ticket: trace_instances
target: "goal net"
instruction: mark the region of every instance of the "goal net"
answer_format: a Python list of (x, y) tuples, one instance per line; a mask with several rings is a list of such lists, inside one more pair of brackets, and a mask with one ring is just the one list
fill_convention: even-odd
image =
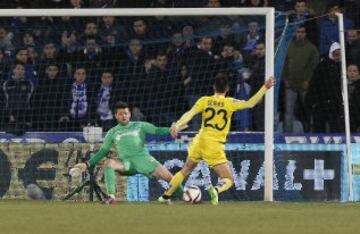
[[(312, 43), (317, 39), (311, 32), (311, 25), (320, 20), (309, 18), (301, 22), (293, 19), (287, 23), (285, 14), (277, 14), (276, 21), (274, 8), (226, 8), (216, 9), (154, 8), (150, 9), (94, 9), (0, 10), (0, 42), (2, 46), (1, 79), (2, 83), (1, 102), (1, 129), (9, 140), (1, 145), (0, 163), (2, 176), (0, 180), (0, 198), (20, 198), (25, 196), (28, 184), (35, 184), (41, 188), (46, 198), (60, 199), (86, 179), (88, 175), (84, 175), (79, 181), (73, 181), (68, 175), (68, 168), (88, 156), (89, 144), (63, 143), (64, 138), (68, 142), (84, 140), (80, 133), (87, 124), (101, 126), (105, 132), (115, 124), (111, 106), (118, 101), (127, 102), (131, 107), (133, 121), (147, 121), (159, 126), (169, 126), (194, 104), (199, 97), (213, 94), (213, 78), (219, 73), (225, 73), (230, 83), (229, 95), (239, 99), (249, 99), (261, 86), (267, 77), (277, 75), (277, 84), (256, 107), (234, 114), (226, 152), (234, 175), (235, 186), (224, 195), (224, 199), (241, 200), (293, 201), (304, 200), (347, 200), (349, 183), (346, 173), (348, 169), (345, 144), (310, 146), (292, 134), (335, 132), (345, 134), (345, 122), (337, 121), (333, 126), (331, 120), (320, 129), (321, 116), (327, 114), (344, 113), (343, 109), (327, 109), (316, 104), (324, 95), (328, 97), (341, 89), (341, 73), (335, 78), (336, 82), (323, 84), (318, 77), (325, 77), (329, 69), (320, 67), (317, 43), (302, 57), (295, 54), (304, 49), (296, 46), (298, 35), (306, 33)], [(167, 138), (161, 139), (150, 137), (147, 146), (153, 156), (174, 172), (180, 169), (185, 161), (187, 145), (201, 125), (201, 120), (198, 116), (189, 123), (188, 133), (175, 143)], [(169, 186), (166, 182), (146, 178), (139, 175), (118, 180), (118, 195), (124, 199), (138, 201), (153, 200)], [(206, 164), (200, 163), (186, 181), (185, 185), (195, 184), (204, 189), (217, 182), (217, 178), (209, 169)], [(301, 74), (308, 77), (309, 87), (306, 96), (298, 86)], [(48, 139), (39, 143), (22, 144), (24, 134), (37, 141), (44, 135)], [(331, 47), (337, 51), (337, 44), (328, 46), (326, 54), (321, 54), (325, 59)], [(99, 182), (103, 184), (102, 169), (97, 174)], [(329, 89), (320, 92), (321, 86)], [(339, 100), (343, 100), (340, 90)], [(86, 191), (81, 196), (88, 196)]]

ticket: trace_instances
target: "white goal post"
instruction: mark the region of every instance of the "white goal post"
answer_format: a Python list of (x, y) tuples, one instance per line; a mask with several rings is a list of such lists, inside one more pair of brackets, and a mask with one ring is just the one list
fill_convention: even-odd
[(347, 70), (346, 57), (345, 42), (344, 18), (343, 14), (339, 13), (337, 15), (338, 19), (339, 35), (341, 51), (341, 64), (342, 78), (341, 76), (342, 82), (342, 90), (344, 110), (345, 129), (346, 149), (348, 160), (349, 185), (349, 194), (348, 198), (352, 203), (353, 199), (353, 194), (352, 161), (351, 139), (350, 124), (349, 101), (348, 89), (347, 80)]
[[(266, 16), (266, 23), (265, 40), (266, 46), (265, 69), (265, 79), (274, 75), (274, 44), (275, 8), (142, 8), (130, 9), (122, 8), (121, 9), (109, 8), (105, 9), (0, 9), (0, 17), (18, 17), (22, 16), (27, 17), (37, 17), (50, 16), (54, 17), (59, 16), (141, 16), (203, 16), (250, 15)], [(264, 135), (265, 149), (265, 161), (264, 163), (265, 171), (264, 201), (273, 201), (273, 160), (274, 138), (274, 89), (270, 89), (266, 94), (265, 101), (266, 101), (265, 110), (265, 131)]]

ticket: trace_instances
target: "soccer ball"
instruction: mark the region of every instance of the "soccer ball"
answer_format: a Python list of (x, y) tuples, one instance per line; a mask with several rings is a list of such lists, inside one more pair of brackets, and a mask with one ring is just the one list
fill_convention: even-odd
[(185, 202), (192, 203), (197, 203), (201, 201), (202, 194), (201, 191), (199, 187), (195, 185), (190, 185), (192, 186), (187, 186), (184, 188), (183, 199)]

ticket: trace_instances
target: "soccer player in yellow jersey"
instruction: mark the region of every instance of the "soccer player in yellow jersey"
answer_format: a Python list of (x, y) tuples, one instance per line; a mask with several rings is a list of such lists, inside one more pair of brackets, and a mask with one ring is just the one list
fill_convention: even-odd
[(192, 108), (179, 119), (171, 129), (173, 135), (176, 135), (178, 131), (190, 121), (196, 114), (201, 113), (202, 117), (202, 125), (198, 134), (196, 135), (188, 149), (188, 156), (184, 167), (177, 173), (173, 177), (170, 182), (170, 187), (159, 199), (160, 202), (164, 202), (169, 199), (176, 190), (182, 183), (184, 179), (195, 167), (199, 161), (204, 160), (217, 174), (220, 178), (221, 183), (214, 187), (212, 186), (207, 189), (211, 199), (211, 204), (218, 205), (218, 194), (228, 190), (233, 184), (233, 178), (225, 153), (225, 143), (229, 130), (232, 115), (235, 111), (254, 107), (262, 98), (268, 89), (269, 89), (276, 83), (272, 77), (268, 79), (257, 93), (247, 101), (239, 100), (225, 96), (229, 89), (227, 78), (221, 73), (216, 76), (214, 87), (215, 94), (211, 96), (204, 96), (199, 99)]

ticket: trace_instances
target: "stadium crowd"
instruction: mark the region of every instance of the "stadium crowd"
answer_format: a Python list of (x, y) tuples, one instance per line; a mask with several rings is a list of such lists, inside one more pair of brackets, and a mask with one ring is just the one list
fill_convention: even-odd
[[(0, 63), (1, 101), (0, 130), (20, 134), (26, 131), (78, 131), (88, 123), (97, 124), (108, 130), (114, 123), (111, 105), (120, 99), (131, 105), (134, 120), (146, 120), (160, 126), (168, 126), (193, 104), (200, 96), (213, 93), (211, 85), (216, 74), (221, 72), (227, 75), (231, 85), (230, 95), (242, 99), (247, 99), (263, 84), (265, 67), (264, 18), (255, 16), (246, 17), (76, 17), (48, 17), (39, 18), (19, 17), (0, 18)], [(336, 12), (345, 12), (346, 45), (351, 125), (352, 131), (360, 131), (360, 80), (359, 71), (360, 51), (360, 35), (357, 29), (360, 25), (360, 3), (354, 0), (336, 1), (320, 0), (316, 1), (294, 0), (277, 1), (255, 0), (106, 0), (55, 0), (41, 1), (10, 0), (0, 2), (0, 8), (61, 8), (188, 7), (257, 7), (272, 6), (288, 15), (290, 22), (299, 23), (289, 48), (283, 71), (279, 103), (280, 131), (290, 133), (313, 132), (344, 132), (344, 122), (341, 86), (340, 48)], [(235, 113), (232, 131), (264, 131), (264, 102), (251, 109)], [(189, 130), (197, 130), (200, 125), (200, 118), (194, 118)]]

